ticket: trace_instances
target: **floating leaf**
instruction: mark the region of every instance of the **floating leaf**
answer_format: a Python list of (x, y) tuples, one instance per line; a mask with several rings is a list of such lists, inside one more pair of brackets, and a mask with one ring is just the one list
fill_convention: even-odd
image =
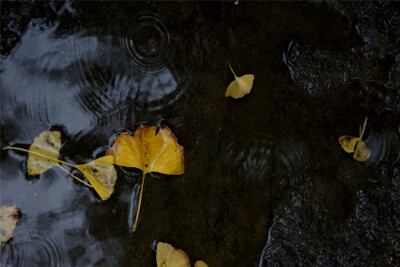
[(247, 74), (243, 76), (239, 77), (238, 78), (229, 64), (229, 66), (235, 78), (235, 80), (230, 83), (225, 93), (225, 96), (228, 97), (230, 96), (236, 99), (241, 98), (245, 95), (250, 93), (250, 92), (252, 88), (254, 79), (254, 75), (252, 74)]
[(175, 136), (171, 130), (165, 126), (161, 128), (156, 135), (156, 126), (139, 126), (133, 137), (127, 132), (123, 132), (115, 138), (113, 147), (106, 151), (106, 155), (112, 155), (114, 158), (114, 164), (129, 167), (133, 167), (141, 169), (144, 173), (153, 172), (174, 175), (179, 175), (184, 173), (184, 168), (183, 147), (179, 145)]
[(161, 242), (157, 242), (157, 248), (156, 257), (157, 267), (190, 267), (190, 262), (189, 258), (184, 251), (180, 250), (181, 249), (176, 249), (169, 244)]
[(208, 265), (203, 261), (199, 260), (195, 262), (194, 267), (208, 267)]
[(370, 151), (362, 140), (359, 140), (358, 144), (357, 142), (357, 146), (354, 154), (353, 157), (355, 159), (362, 162), (368, 160), (371, 154), (371, 151)]
[(133, 231), (135, 232), (140, 209), (145, 175), (149, 172), (155, 172), (172, 175), (179, 175), (184, 173), (184, 166), (183, 147), (179, 145), (175, 136), (171, 130), (165, 126), (161, 128), (156, 135), (156, 127), (152, 126), (139, 126), (132, 137), (128, 132), (123, 132), (115, 138), (113, 146), (107, 150), (106, 155), (111, 155), (114, 159), (114, 164), (129, 167), (133, 167), (141, 169), (143, 172), (142, 183), (136, 217), (133, 227)]
[(117, 178), (117, 174), (113, 164), (113, 156), (104, 156), (93, 161), (87, 164), (77, 165), (76, 164), (76, 168), (82, 172), (86, 176), (90, 183), (94, 188), (97, 193), (98, 193), (102, 200), (106, 200), (110, 197), (114, 190), (114, 186), (116, 182)]
[[(50, 158), (58, 159), (59, 152), (61, 144), (61, 133), (58, 131), (44, 131), (37, 136), (34, 140), (29, 149), (29, 155), (27, 164), (28, 174), (31, 175), (37, 175), (42, 173), (55, 166), (59, 166), (59, 162)], [(46, 158), (39, 155), (44, 155), (48, 157)]]
[(4, 242), (6, 242), (12, 238), (18, 219), (18, 211), (15, 205), (13, 206), (6, 206), (2, 205), (4, 206), (0, 206), (0, 245)]
[[(94, 187), (95, 190), (103, 200), (108, 199), (112, 193), (117, 179), (117, 174), (113, 165), (114, 160), (112, 156), (106, 156), (95, 160), (87, 164), (77, 165), (72, 164), (58, 159), (58, 156), (61, 144), (61, 133), (57, 131), (53, 132), (45, 131), (38, 135), (34, 140), (29, 150), (16, 147), (6, 147), (2, 149), (11, 149), (26, 152), (29, 154), (28, 161), (28, 174), (33, 175), (37, 175), (42, 173), (55, 166), (60, 168), (74, 178), (84, 184), (90, 187)], [(61, 163), (76, 168), (82, 172), (87, 178), (91, 184), (89, 184), (74, 175), (59, 164)]]
[[(157, 267), (190, 267), (190, 262), (189, 258), (185, 252), (179, 249), (176, 249), (168, 243), (158, 242), (157, 244), (157, 248), (156, 257)], [(208, 265), (203, 261), (199, 260), (195, 262), (194, 267), (208, 267)]]
[(359, 139), (359, 138), (354, 137), (346, 135), (344, 136), (339, 137), (339, 143), (340, 143), (342, 148), (348, 153), (352, 153), (355, 151), (355, 147)]
[(352, 153), (354, 152), (353, 158), (357, 160), (362, 162), (368, 160), (371, 154), (371, 151), (370, 151), (362, 140), (363, 134), (364, 134), (368, 118), (366, 118), (364, 123), (362, 132), (360, 136), (361, 137), (354, 137), (346, 135), (344, 136), (339, 137), (338, 141), (343, 149), (344, 150), (348, 153)]

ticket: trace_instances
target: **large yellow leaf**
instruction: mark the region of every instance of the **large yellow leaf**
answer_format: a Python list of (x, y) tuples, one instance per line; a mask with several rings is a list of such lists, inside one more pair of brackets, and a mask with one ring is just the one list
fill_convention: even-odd
[(117, 174), (113, 164), (113, 156), (104, 156), (93, 161), (89, 163), (80, 165), (76, 165), (76, 168), (80, 170), (86, 177), (97, 193), (98, 193), (102, 200), (106, 200), (110, 197), (114, 190), (114, 186), (116, 182), (117, 178)]
[(139, 126), (132, 137), (128, 132), (123, 132), (115, 138), (113, 146), (107, 150), (106, 155), (111, 155), (114, 159), (114, 164), (129, 167), (133, 167), (141, 169), (143, 172), (142, 182), (136, 216), (133, 228), (135, 232), (139, 214), (143, 192), (145, 176), (148, 172), (155, 172), (172, 175), (179, 175), (184, 173), (184, 166), (183, 147), (179, 145), (175, 136), (171, 130), (165, 126), (160, 129), (158, 133), (156, 133), (156, 126)]
[(11, 239), (18, 220), (18, 212), (16, 207), (15, 205), (13, 206), (0, 206), (0, 246), (3, 242), (7, 242), (10, 238)]
[(362, 132), (360, 136), (361, 137), (354, 137), (346, 135), (339, 137), (338, 141), (343, 149), (344, 150), (349, 153), (353, 153), (354, 152), (353, 158), (357, 160), (362, 162), (368, 160), (371, 154), (371, 151), (370, 151), (362, 140), (363, 134), (364, 134), (368, 118), (366, 118), (364, 123)]
[(135, 132), (133, 138), (128, 132), (123, 132), (115, 138), (113, 147), (106, 151), (106, 155), (112, 155), (114, 158), (114, 164), (129, 167), (133, 167), (141, 169), (144, 173), (153, 172), (174, 175), (179, 175), (184, 173), (184, 166), (183, 147), (178, 144), (175, 136), (171, 130), (166, 126), (162, 127), (156, 135), (156, 126), (140, 126)]
[(156, 257), (157, 267), (190, 267), (190, 262), (189, 258), (183, 250), (177, 249), (166, 243), (160, 242), (157, 243), (157, 248)]
[(44, 131), (37, 136), (34, 140), (29, 149), (29, 154), (27, 166), (29, 176), (30, 175), (37, 175), (42, 173), (55, 166), (59, 166), (59, 162), (53, 159), (58, 159), (59, 152), (61, 144), (61, 133), (58, 131)]
[(225, 96), (228, 97), (230, 96), (236, 99), (241, 98), (250, 92), (252, 88), (254, 79), (254, 75), (252, 74), (247, 74), (240, 77), (237, 77), (230, 65), (229, 66), (235, 78), (235, 80), (230, 83), (225, 93)]

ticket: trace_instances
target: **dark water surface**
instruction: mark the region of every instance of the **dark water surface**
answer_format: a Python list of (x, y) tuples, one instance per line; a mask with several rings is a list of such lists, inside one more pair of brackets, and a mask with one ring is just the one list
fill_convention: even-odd
[[(37, 177), (26, 175), (26, 154), (1, 150), (1, 204), (16, 204), (22, 213), (12, 240), (0, 247), (0, 266), (155, 266), (154, 240), (167, 242), (186, 251), (192, 260), (202, 259), (211, 266), (280, 266), (303, 265), (335, 266), (339, 265), (372, 266), (400, 265), (400, 11), (400, 4), (393, 2), (356, 3), (324, 2), (240, 2), (237, 6), (231, 2), (80, 2), (76, 1), (40, 2), (7, 2), (1, 1), (1, 50), (0, 69), (1, 147), (12, 145), (27, 147), (41, 131), (59, 128), (63, 133), (61, 159), (77, 164), (87, 162), (103, 154), (121, 130), (133, 132), (140, 124), (169, 125), (185, 149), (185, 174), (180, 176), (154, 174), (146, 180), (138, 231), (131, 233), (132, 207), (137, 201), (141, 171), (119, 167), (115, 191), (109, 200), (102, 202), (96, 193), (55, 168)], [(365, 117), (369, 117), (365, 141), (373, 154), (366, 163), (357, 162), (342, 150), (337, 140), (340, 135), (359, 135)], [(255, 76), (254, 88), (249, 95), (239, 100), (224, 98), (224, 92), (232, 77), (227, 63), (240, 75), (252, 72)]]

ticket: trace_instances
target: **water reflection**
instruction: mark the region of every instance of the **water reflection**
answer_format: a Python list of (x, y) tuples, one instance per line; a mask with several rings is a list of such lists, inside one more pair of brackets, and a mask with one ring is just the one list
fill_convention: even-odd
[[(247, 2), (235, 7), (232, 3), (84, 2), (80, 1), (16, 3), (6, 2), (2, 6), (5, 34), (4, 55), (0, 60), (1, 145), (16, 144), (28, 146), (38, 133), (55, 125), (62, 126), (65, 137), (60, 155), (67, 161), (79, 163), (87, 162), (103, 153), (120, 130), (134, 131), (141, 123), (172, 126), (185, 147), (185, 175), (146, 181), (143, 223), (135, 234), (128, 233), (135, 208), (141, 171), (118, 168), (118, 180), (112, 198), (102, 203), (92, 190), (74, 182), (71, 178), (55, 169), (32, 179), (25, 175), (26, 155), (15, 151), (1, 151), (1, 202), (14, 202), (24, 214), (13, 239), (2, 247), (0, 265), (27, 265), (25, 258), (39, 265), (110, 266), (154, 266), (154, 254), (149, 248), (155, 239), (177, 244), (191, 255), (205, 260), (211, 266), (255, 265), (268, 238), (261, 265), (312, 265), (317, 261), (323, 265), (369, 265), (384, 265), (382, 260), (397, 256), (397, 242), (393, 231), (398, 223), (399, 191), (398, 100), (396, 88), (399, 67), (396, 20), (390, 20), (384, 31), (368, 23), (369, 17), (378, 12), (382, 18), (397, 18), (395, 6), (387, 6), (389, 13), (379, 11), (379, 4), (367, 4), (363, 14), (360, 3), (263, 3)], [(356, 162), (339, 147), (336, 133), (344, 134), (366, 116), (372, 119), (364, 140), (373, 153), (366, 163)], [(251, 95), (239, 100), (226, 99), (223, 94), (230, 76), (227, 62), (236, 62), (240, 72), (254, 71), (257, 82)], [(373, 254), (381, 251), (376, 244), (385, 248), (387, 255)], [(285, 63), (281, 58), (285, 49)], [(357, 262), (363, 256), (367, 261)]]
[[(104, 125), (109, 113), (117, 114), (120, 120), (110, 119), (110, 123), (118, 120), (120, 128), (126, 127), (126, 118), (136, 114), (128, 114), (123, 106), (127, 103), (139, 105), (150, 104), (151, 110), (160, 110), (163, 106), (172, 104), (183, 92), (176, 92), (179, 88), (173, 73), (166, 63), (164, 54), (153, 51), (147, 56), (154, 57), (148, 63), (145, 59), (140, 67), (132, 62), (135, 57), (135, 52), (140, 53), (137, 49), (128, 52), (122, 47), (114, 45), (119, 37), (109, 36), (87, 36), (84, 30), (73, 35), (57, 37), (57, 30), (60, 25), (48, 26), (42, 21), (34, 19), (21, 39), (20, 45), (15, 49), (11, 55), (2, 62), (3, 71), (0, 76), (2, 92), (1, 106), (4, 124), (13, 127), (12, 131), (25, 138), (29, 138), (29, 133), (33, 128), (37, 133), (55, 123), (65, 126), (71, 134), (89, 130), (97, 125), (99, 118)], [(162, 43), (159, 47), (168, 47), (170, 40), (167, 36), (167, 44)], [(144, 73), (142, 69), (145, 65), (149, 67)], [(12, 136), (3, 136), (6, 140), (10, 140)], [(139, 21), (144, 23), (141, 16)], [(24, 121), (27, 116), (30, 120)], [(153, 72), (149, 69), (158, 70)], [(159, 19), (154, 20), (161, 23)]]
[(27, 215), (23, 215), (15, 231), (13, 241), (7, 243), (1, 247), (0, 266), (17, 266), (19, 267), (28, 266), (93, 266), (100, 263), (108, 266), (117, 264), (118, 256), (123, 250), (116, 240), (111, 241), (109, 240), (100, 241), (90, 235), (86, 229), (86, 217), (82, 208), (74, 211), (49, 212), (43, 213), (34, 220)]

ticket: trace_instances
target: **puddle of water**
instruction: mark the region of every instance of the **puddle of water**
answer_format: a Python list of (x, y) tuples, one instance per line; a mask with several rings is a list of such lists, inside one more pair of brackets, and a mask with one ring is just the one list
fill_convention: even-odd
[[(63, 2), (5, 3), (1, 6), (2, 29), (0, 71), (1, 146), (28, 145), (41, 131), (57, 128), (63, 133), (61, 159), (75, 163), (87, 162), (103, 154), (121, 130), (133, 132), (140, 124), (169, 125), (185, 149), (185, 174), (180, 176), (153, 174), (146, 182), (138, 231), (130, 233), (141, 179), (141, 171), (118, 167), (118, 178), (114, 194), (103, 203), (94, 191), (79, 184), (58, 169), (51, 170), (37, 177), (26, 176), (26, 154), (1, 150), (1, 203), (15, 203), (22, 214), (13, 239), (1, 247), (0, 265), (25, 266), (155, 266), (154, 240), (168, 242), (186, 251), (193, 260), (202, 259), (211, 266), (240, 266), (361, 264), (373, 259), (376, 265), (397, 264), (399, 238), (394, 234), (399, 214), (399, 96), (397, 91), (400, 50), (392, 44), (398, 42), (398, 15), (389, 12), (393, 7), (332, 3), (288, 3), (284, 2), (246, 3), (215, 2), (209, 3)], [(365, 140), (372, 153), (371, 159), (364, 164), (356, 162), (339, 148), (337, 137), (345, 134), (356, 135), (367, 115), (369, 119)], [(224, 92), (231, 79), (228, 61), (238, 74), (255, 73), (255, 81), (252, 93), (240, 100), (225, 99)], [(382, 43), (370, 36), (380, 36), (383, 25), (394, 35)], [(383, 246), (385, 252), (378, 255), (368, 251), (378, 251), (377, 246)]]

